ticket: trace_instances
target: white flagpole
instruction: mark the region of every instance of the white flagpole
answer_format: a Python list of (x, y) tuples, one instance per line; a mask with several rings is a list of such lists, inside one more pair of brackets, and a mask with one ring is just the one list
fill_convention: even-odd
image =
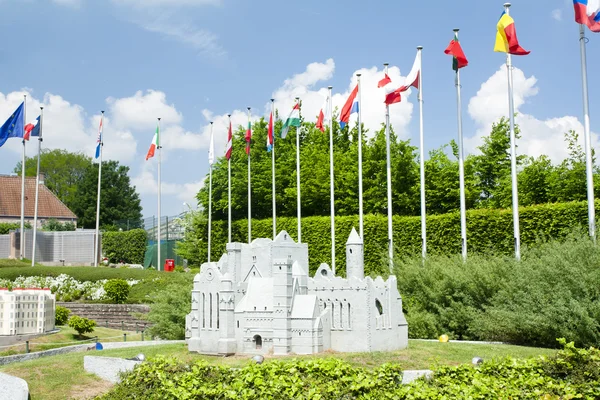
[(336, 266), (335, 268), (335, 257), (336, 253), (335, 248), (335, 212), (334, 169), (333, 137), (333, 118), (332, 95), (332, 86), (328, 86), (328, 106), (329, 130), (330, 152), (330, 198), (331, 220), (331, 265), (332, 273), (335, 277)]
[[(250, 147), (251, 139), (246, 145), (248, 148), (248, 155), (247, 153), (248, 159), (248, 241), (249, 245), (252, 241), (251, 214), (251, 166)], [(247, 107), (248, 121), (248, 125), (251, 130), (250, 119), (251, 107)]]
[(210, 125), (211, 132), (210, 133), (211, 137), (210, 139), (209, 160), (209, 196), (208, 219), (208, 262), (211, 263), (211, 239), (212, 217), (212, 169), (214, 154), (213, 147), (213, 123), (211, 120)]
[[(458, 135), (459, 141), (458, 145), (459, 155), (459, 175), (460, 197), (460, 209), (461, 231), (461, 248), (463, 260), (466, 261), (467, 257), (467, 246), (466, 223), (466, 210), (465, 189), (464, 166), (463, 130), (462, 125), (462, 108), (461, 93), (460, 74), (460, 70), (457, 68), (455, 75), (455, 83), (457, 94), (457, 109), (458, 131)], [(455, 36), (458, 40), (458, 35), (459, 29), (454, 29)]]
[(161, 271), (161, 241), (162, 233), (161, 210), (161, 150), (162, 146), (160, 145), (161, 141), (160, 122), (162, 118), (158, 118), (158, 132), (157, 139), (158, 161), (158, 169), (157, 173), (158, 177), (158, 203), (157, 207), (158, 217), (157, 243), (157, 271)]
[(580, 44), (581, 64), (583, 99), (584, 123), (584, 138), (586, 157), (586, 171), (587, 187), (588, 209), (588, 214), (589, 234), (593, 241), (596, 242), (595, 210), (594, 195), (593, 170), (592, 153), (593, 150), (591, 145), (590, 122), (589, 100), (588, 93), (587, 68), (586, 45), (587, 38), (585, 36), (585, 30), (584, 25), (580, 24)]
[(276, 184), (275, 161), (275, 149), (274, 126), (275, 123), (274, 118), (274, 99), (271, 99), (271, 118), (273, 118), (273, 141), (271, 150), (272, 156), (272, 212), (273, 234), (273, 240), (275, 240), (277, 234), (276, 221)]
[[(393, 232), (392, 209), (392, 192), (391, 169), (390, 133), (390, 121), (389, 104), (386, 103), (386, 111), (385, 118), (386, 128), (385, 132), (386, 138), (386, 159), (387, 181), (387, 191), (388, 225), (388, 252), (390, 273), (393, 274), (393, 259), (394, 255), (393, 242)], [(389, 63), (384, 63), (384, 72), (387, 76)]]
[[(517, 181), (516, 148), (516, 140), (514, 122), (514, 102), (513, 83), (512, 58), (510, 53), (507, 53), (506, 63), (507, 67), (508, 81), (509, 109), (510, 133), (511, 168), (512, 190), (513, 225), (514, 227), (514, 244), (515, 256), (517, 260), (520, 260), (520, 237), (518, 192)], [(505, 3), (504, 5), (506, 14), (509, 14), (510, 3)]]
[(26, 142), (24, 138), (24, 130), (27, 123), (26, 110), (26, 104), (27, 96), (25, 93), (24, 97), (23, 118), (23, 138), (22, 142), (23, 146), (22, 153), (22, 173), (21, 196), (21, 209), (20, 232), (20, 259), (22, 260), (24, 258), (25, 246), (24, 248), (25, 238), (24, 226), (25, 202), (25, 189), (26, 159)]
[[(228, 242), (226, 243), (231, 243), (232, 226), (231, 213), (231, 155), (228, 160)], [(231, 127), (231, 114), (228, 114), (229, 122)]]
[(100, 208), (101, 188), (102, 157), (103, 150), (104, 124), (104, 111), (101, 111), (101, 121), (102, 131), (100, 134), (100, 143), (99, 166), (98, 176), (97, 197), (96, 224), (95, 239), (94, 265), (94, 267), (98, 267), (99, 251), (99, 244), (100, 240), (99, 233)]
[[(298, 243), (301, 243), (302, 239), (301, 238), (301, 193), (300, 170), (300, 142), (301, 126), (298, 126), (296, 132), (296, 153), (297, 175), (297, 221), (298, 239)], [(299, 105), (300, 101), (300, 98), (296, 96), (296, 101)]]
[(358, 92), (357, 94), (358, 98), (358, 169), (359, 203), (359, 230), (360, 236), (364, 244), (364, 231), (363, 208), (363, 190), (362, 167), (362, 137), (361, 114), (362, 109), (361, 102), (361, 74), (356, 74), (357, 78)]
[[(425, 157), (424, 144), (423, 111), (423, 106), (422, 69), (422, 60), (419, 73), (419, 85), (418, 100), (420, 107), (420, 113), (419, 117), (420, 125), (420, 174), (421, 220), (422, 252), (422, 258), (425, 259), (427, 252), (426, 227), (426, 210), (425, 187), (425, 165), (424, 161)], [(419, 53), (422, 53), (423, 46), (418, 46), (417, 48)]]
[(43, 132), (42, 128), (43, 120), (43, 107), (40, 107), (41, 112), (40, 117), (39, 124), (38, 151), (36, 179), (35, 203), (34, 210), (33, 236), (32, 243), (32, 266), (35, 266), (36, 252), (37, 223), (38, 217), (38, 211), (39, 189), (40, 166), (41, 148), (43, 139), (42, 136)]

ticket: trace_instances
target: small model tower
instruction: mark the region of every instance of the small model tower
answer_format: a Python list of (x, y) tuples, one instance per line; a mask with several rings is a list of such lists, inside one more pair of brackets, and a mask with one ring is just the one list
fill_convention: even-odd
[(353, 228), (347, 241), (346, 246), (346, 260), (347, 278), (349, 279), (353, 277), (360, 279), (364, 279), (364, 249), (363, 240), (354, 228)]

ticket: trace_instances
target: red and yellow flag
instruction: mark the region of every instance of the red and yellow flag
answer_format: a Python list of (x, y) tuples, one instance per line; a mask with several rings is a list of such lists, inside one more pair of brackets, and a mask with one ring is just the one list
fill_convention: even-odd
[(513, 55), (526, 55), (531, 53), (520, 46), (517, 38), (515, 26), (513, 18), (505, 12), (504, 12), (498, 22), (496, 40), (494, 50), (496, 52), (500, 52), (509, 53)]

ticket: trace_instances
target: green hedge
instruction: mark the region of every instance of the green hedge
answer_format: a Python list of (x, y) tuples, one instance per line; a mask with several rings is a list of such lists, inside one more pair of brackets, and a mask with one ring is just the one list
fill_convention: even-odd
[(130, 231), (118, 232), (104, 232), (102, 236), (102, 253), (108, 258), (110, 262), (115, 263), (120, 262), (134, 264), (143, 264), (147, 241), (147, 234), (145, 230), (141, 229), (135, 229)]
[[(15, 230), (20, 229), (20, 223), (16, 222), (18, 223), (0, 223), (0, 234), (8, 234), (11, 230)], [(26, 230), (27, 229), (31, 229), (31, 225), (29, 222), (25, 222), (24, 226)]]
[[(537, 238), (563, 238), (575, 228), (587, 224), (587, 202), (570, 202), (564, 203), (547, 204), (520, 208), (521, 241), (523, 246), (535, 244)], [(469, 252), (513, 254), (513, 232), (512, 209), (479, 209), (467, 211), (467, 235)], [(365, 273), (369, 275), (387, 274), (387, 265), (385, 259), (387, 252), (387, 217), (383, 215), (366, 215), (364, 219), (365, 243)], [(461, 251), (460, 228), (460, 214), (457, 212), (448, 214), (427, 216), (427, 244), (429, 253), (457, 254)], [(309, 257), (310, 269), (313, 274), (322, 262), (331, 263), (330, 216), (302, 218), (302, 241), (309, 244)], [(410, 256), (421, 253), (421, 226), (420, 217), (410, 217), (394, 216), (393, 221), (395, 252), (401, 256)], [(345, 275), (345, 244), (353, 226), (358, 230), (358, 216), (353, 216), (336, 217), (336, 268), (340, 275)], [(214, 221), (212, 229), (212, 259), (217, 261), (224, 252), (227, 239), (227, 221)], [(252, 238), (272, 237), (272, 219), (252, 220)], [(232, 241), (247, 242), (247, 220), (237, 220), (232, 225)], [(296, 218), (283, 217), (277, 219), (277, 231), (285, 230), (295, 238), (297, 234)], [(206, 243), (206, 229), (201, 236), (202, 243)]]
[(105, 279), (135, 279), (137, 280), (154, 278), (160, 276), (159, 272), (140, 269), (123, 268), (91, 267), (52, 267), (40, 266), (30, 267), (25, 268), (23, 267), (12, 267), (0, 268), (0, 278), (14, 281), (17, 277), (21, 276), (25, 277), (32, 276), (49, 276), (56, 277), (62, 274), (66, 274), (81, 282), (90, 281), (94, 282)]

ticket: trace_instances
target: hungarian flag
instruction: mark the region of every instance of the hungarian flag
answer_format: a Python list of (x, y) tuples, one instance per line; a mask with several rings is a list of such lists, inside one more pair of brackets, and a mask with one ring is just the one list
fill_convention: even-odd
[(322, 131), (323, 132), (325, 132), (325, 123), (328, 121), (329, 117), (330, 109), (329, 111), (330, 105), (330, 99), (328, 95), (325, 101), (325, 102), (325, 103), (322, 107), (319, 113), (318, 119), (316, 123), (316, 128)]
[(291, 126), (300, 127), (300, 102), (298, 101), (294, 106), (288, 117), (284, 123), (282, 129), (280, 137), (283, 139), (287, 136), (288, 131)]
[(497, 32), (494, 50), (496, 52), (502, 52), (514, 55), (527, 55), (531, 52), (522, 48), (519, 43), (517, 38), (515, 24), (513, 18), (504, 11), (497, 24)]
[(146, 159), (147, 160), (151, 158), (155, 155), (155, 151), (160, 148), (159, 143), (159, 126), (157, 125), (156, 131), (154, 135), (153, 139), (147, 154)]
[(269, 152), (272, 150), (274, 141), (274, 132), (273, 117), (273, 113), (271, 112), (270, 114), (268, 127), (267, 144), (267, 151)]
[(457, 33), (455, 33), (455, 37), (444, 51), (445, 54), (453, 55), (453, 70), (457, 71), (461, 68), (468, 66), (468, 61), (459, 42)]
[(227, 160), (230, 160), (232, 153), (232, 126), (231, 121), (230, 119), (228, 134), (228, 138), (226, 146), (226, 152), (225, 156)]
[(248, 125), (245, 137), (246, 143), (246, 148), (245, 150), (247, 155), (250, 155), (250, 148), (251, 140), (252, 136), (251, 123), (252, 122), (248, 121)]

